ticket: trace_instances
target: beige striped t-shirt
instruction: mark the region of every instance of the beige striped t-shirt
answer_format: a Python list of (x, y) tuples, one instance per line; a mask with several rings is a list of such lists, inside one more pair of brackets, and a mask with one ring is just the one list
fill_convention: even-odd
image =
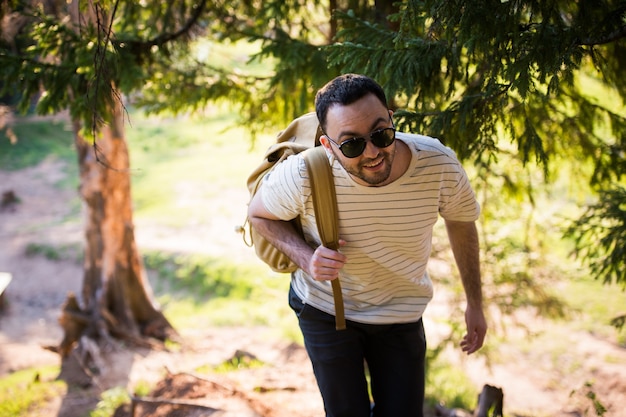
[[(411, 322), (419, 319), (433, 295), (432, 283), (426, 270), (431, 249), (432, 229), (439, 215), (448, 220), (474, 221), (478, 218), (480, 209), (466, 174), (452, 150), (444, 146), (437, 140), (425, 136), (398, 132), (396, 138), (406, 143), (412, 151), (412, 159), (406, 173), (391, 184), (379, 187), (370, 187), (357, 184), (331, 156), (339, 213), (339, 236), (347, 242), (341, 249), (348, 259), (340, 275), (347, 319), (363, 323), (382, 324)], [(283, 220), (291, 220), (300, 214), (306, 240), (315, 248), (321, 242), (316, 227), (307, 170), (302, 157), (295, 155), (278, 165), (263, 182), (263, 201), (267, 210)], [(299, 269), (292, 276), (293, 288), (303, 302), (328, 313), (334, 314), (334, 304), (330, 282), (318, 282)]]

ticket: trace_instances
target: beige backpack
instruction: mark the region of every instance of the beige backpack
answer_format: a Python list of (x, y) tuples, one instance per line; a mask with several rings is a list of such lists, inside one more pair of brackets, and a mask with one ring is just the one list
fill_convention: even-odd
[[(265, 154), (262, 163), (248, 176), (247, 185), (252, 199), (261, 184), (265, 176), (278, 164), (290, 156), (303, 152), (309, 174), (312, 190), (312, 195), (319, 234), (324, 246), (335, 250), (339, 249), (338, 240), (338, 222), (337, 205), (332, 171), (325, 152), (319, 141), (322, 132), (315, 113), (308, 113), (292, 121), (286, 129), (279, 133), (276, 144), (272, 145)], [(274, 271), (282, 273), (290, 273), (299, 268), (286, 255), (277, 249), (262, 236), (258, 234), (246, 219), (245, 225), (239, 229), (243, 234), (244, 242), (249, 246), (253, 246), (258, 257), (268, 265)], [(338, 330), (345, 329), (345, 323), (342, 294), (339, 279), (331, 280), (334, 296), (336, 324)], [(293, 220), (296, 228), (301, 230), (299, 218)]]

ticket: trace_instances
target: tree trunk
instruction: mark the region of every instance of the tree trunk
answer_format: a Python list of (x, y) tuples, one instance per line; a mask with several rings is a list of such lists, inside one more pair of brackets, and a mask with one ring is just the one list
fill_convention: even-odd
[(85, 203), (85, 249), (82, 306), (73, 294), (69, 295), (60, 320), (66, 333), (59, 350), (65, 358), (84, 335), (101, 343), (109, 341), (111, 336), (136, 343), (149, 343), (152, 337), (161, 341), (178, 336), (171, 325), (155, 305), (152, 294), (135, 241), (132, 213), (129, 155), (124, 135), (124, 117), (122, 103), (118, 100), (113, 100), (114, 106), (109, 113), (110, 118), (98, 133), (95, 146), (85, 141), (80, 132), (81, 124), (74, 119), (73, 124), (80, 174), (80, 193)]

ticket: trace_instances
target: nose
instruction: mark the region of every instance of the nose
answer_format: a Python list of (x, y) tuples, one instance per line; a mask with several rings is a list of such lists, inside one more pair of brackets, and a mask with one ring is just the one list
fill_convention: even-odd
[(363, 156), (370, 159), (375, 159), (378, 155), (380, 151), (378, 147), (373, 144), (371, 140), (367, 140), (365, 149), (363, 152), (362, 156)]

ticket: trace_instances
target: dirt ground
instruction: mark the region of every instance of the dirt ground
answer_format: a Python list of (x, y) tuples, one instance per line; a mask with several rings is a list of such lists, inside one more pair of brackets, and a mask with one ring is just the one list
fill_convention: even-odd
[[(33, 411), (32, 416), (77, 417), (94, 408), (101, 390), (116, 386), (126, 387), (130, 393), (137, 384), (147, 381), (155, 387), (150, 396), (133, 402), (135, 416), (208, 416), (318, 417), (323, 415), (323, 409), (306, 354), (302, 347), (279, 339), (269, 328), (229, 328), (217, 327), (196, 331), (179, 329), (185, 341), (182, 348), (173, 352), (140, 350), (114, 346), (114, 353), (102, 357), (102, 366), (109, 371), (90, 388), (70, 387), (65, 395), (52, 399), (45, 409)], [(13, 279), (6, 292), (6, 309), (0, 316), (0, 376), (29, 367), (60, 363), (59, 357), (42, 346), (58, 344), (63, 336), (57, 322), (60, 307), (69, 291), (81, 292), (81, 268), (78, 262), (49, 260), (41, 256), (27, 256), (26, 249), (29, 243), (61, 245), (79, 243), (83, 240), (80, 219), (68, 222), (67, 218), (80, 217), (72, 191), (60, 191), (52, 185), (64, 176), (60, 162), (48, 160), (35, 167), (16, 172), (0, 172), (0, 194), (13, 190), (20, 203), (0, 209), (0, 272), (11, 272)], [(505, 416), (563, 417), (596, 416), (591, 400), (593, 396), (606, 408), (605, 417), (624, 417), (626, 410), (626, 350), (615, 343), (588, 332), (562, 332), (554, 332), (566, 348), (541, 350), (524, 348), (521, 344), (499, 342), (494, 353), (498, 360), (488, 366), (483, 357), (474, 356), (466, 358), (451, 354), (460, 369), (468, 372), (478, 391), (485, 383), (503, 388)], [(202, 247), (216, 255), (226, 252), (240, 256), (242, 261), (254, 261), (254, 256), (233, 231), (233, 226), (241, 222), (240, 213), (234, 213), (232, 218), (217, 219), (208, 231), (193, 227), (176, 232), (177, 242), (172, 242), (170, 233), (150, 224), (136, 224), (139, 248), (180, 246)], [(234, 357), (259, 359), (266, 365), (223, 374), (197, 374), (194, 370), (226, 361)], [(437, 340), (436, 327), (437, 316), (446, 314), (445, 303), (435, 300), (425, 317), (428, 340)], [(532, 325), (538, 333), (553, 331), (554, 324), (538, 321)], [(116, 417), (131, 416), (131, 407), (116, 411)], [(247, 194), (232, 196), (244, 205)], [(511, 340), (523, 340), (527, 335), (510, 335)], [(149, 398), (161, 400), (157, 408)]]

